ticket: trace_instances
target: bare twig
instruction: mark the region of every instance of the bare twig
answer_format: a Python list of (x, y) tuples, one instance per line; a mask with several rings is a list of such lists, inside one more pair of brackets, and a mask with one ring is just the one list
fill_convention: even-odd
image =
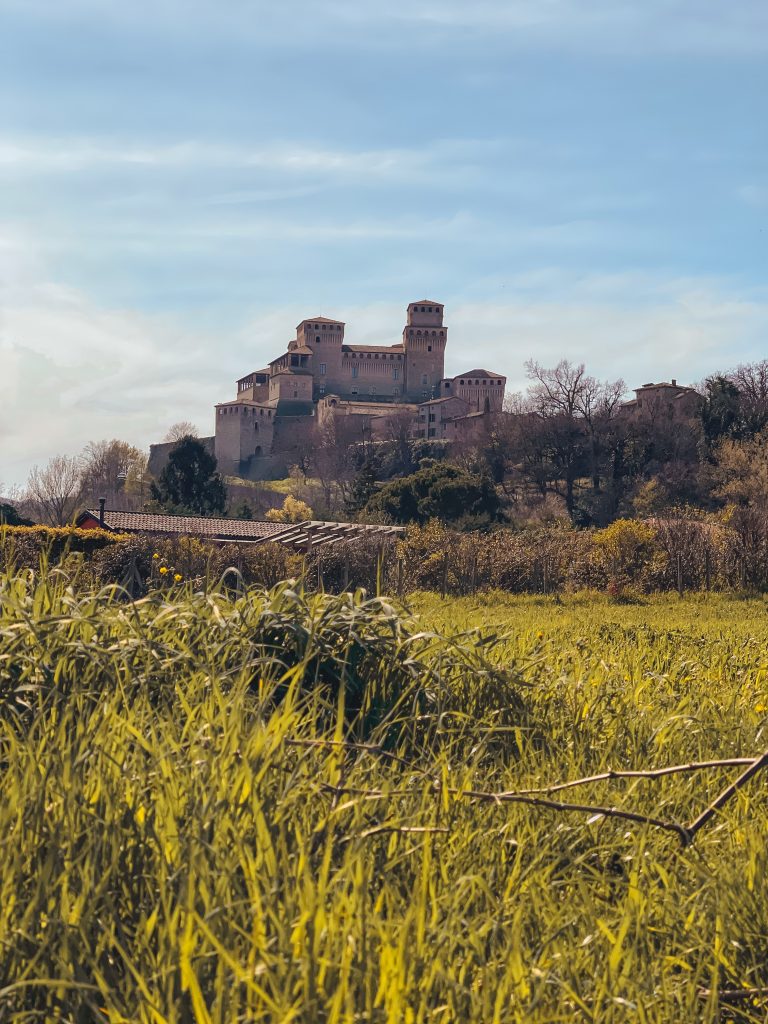
[(720, 793), (716, 799), (687, 827), (686, 831), (688, 839), (683, 841), (685, 846), (691, 843), (697, 833), (714, 815), (721, 808), (756, 774), (768, 765), (768, 751), (766, 751), (751, 762), (748, 768)]
[[(735, 758), (704, 761), (644, 770), (609, 770), (599, 774), (544, 787), (516, 791), (494, 792), (448, 789), (452, 796), (497, 804), (516, 803), (542, 807), (562, 812), (572, 812), (611, 817), (650, 825), (677, 834), (684, 848), (689, 846), (697, 833), (752, 777), (768, 765), (768, 751), (755, 758)], [(743, 766), (747, 767), (690, 825), (686, 826), (674, 821), (619, 808), (599, 805), (570, 803), (548, 799), (546, 795), (578, 786), (621, 778), (656, 779), (675, 774), (688, 773), (707, 769)], [(371, 744), (349, 743), (342, 741), (308, 740), (287, 740), (294, 745), (337, 745), (383, 755), (403, 764), (419, 774), (428, 775), (402, 758)], [(324, 789), (338, 796), (343, 793), (375, 800), (383, 800), (396, 795), (406, 795), (411, 789), (378, 790), (324, 785)], [(435, 793), (442, 791), (439, 782), (434, 780)]]
[(450, 828), (444, 827), (414, 826), (380, 825), (376, 826), (348, 838), (367, 838), (378, 834), (387, 833), (421, 834), (440, 833), (446, 834), (450, 832)]
[(616, 770), (610, 769), (602, 773), (544, 787), (539, 787), (515, 791), (517, 793), (523, 795), (551, 793), (583, 785), (622, 778), (655, 779), (674, 774), (721, 767), (736, 767), (753, 764), (754, 758), (733, 758), (727, 759), (698, 762), (670, 766), (656, 769), (634, 770)]
[(479, 791), (459, 791), (458, 795), (477, 800), (496, 803), (519, 803), (561, 811), (578, 812), (617, 818), (654, 826), (677, 834), (685, 846), (689, 841), (687, 829), (678, 823), (614, 807), (559, 802), (542, 797), (523, 793), (495, 793)]
[(699, 994), (702, 999), (710, 998), (713, 994), (717, 996), (721, 1002), (737, 1002), (745, 1000), (762, 999), (768, 998), (768, 987), (758, 987), (754, 988), (712, 990), (710, 989), (701, 989)]

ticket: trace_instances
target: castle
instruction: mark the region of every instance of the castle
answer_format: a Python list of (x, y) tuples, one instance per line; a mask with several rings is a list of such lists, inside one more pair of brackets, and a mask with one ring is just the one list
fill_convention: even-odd
[[(477, 436), (487, 425), (490, 415), (502, 409), (506, 377), (477, 368), (450, 378), (443, 375), (447, 337), (443, 304), (425, 299), (410, 303), (401, 342), (388, 346), (346, 344), (344, 322), (320, 316), (301, 320), (284, 354), (238, 380), (235, 399), (215, 406), (215, 438), (205, 440), (213, 446), (221, 473), (254, 480), (284, 475), (299, 453), (330, 418), (344, 417), (348, 437), (364, 439), (392, 437), (393, 423), (405, 424), (410, 436), (452, 440)], [(153, 456), (162, 457), (161, 446), (153, 446)]]

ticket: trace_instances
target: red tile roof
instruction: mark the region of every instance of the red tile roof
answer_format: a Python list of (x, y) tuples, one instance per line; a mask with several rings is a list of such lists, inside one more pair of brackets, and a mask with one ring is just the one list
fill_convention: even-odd
[[(104, 514), (104, 525), (106, 529), (117, 532), (139, 532), (202, 536), (214, 539), (239, 540), (250, 540), (271, 538), (286, 530), (286, 524), (249, 520), (117, 511), (106, 510)], [(99, 522), (99, 510), (87, 509), (78, 520), (88, 516)]]
[[(317, 521), (307, 521), (296, 524), (275, 523), (260, 521), (104, 510), (104, 528), (117, 532), (196, 536), (227, 542), (240, 541), (254, 543), (270, 541), (301, 549), (311, 545), (335, 543), (344, 540), (398, 536), (405, 532), (402, 527)], [(77, 526), (88, 520), (99, 522), (99, 510), (87, 509), (78, 517)]]
[(477, 377), (484, 378), (494, 378), (505, 379), (503, 374), (493, 373), (490, 372), (485, 369), (473, 369), (455, 375), (451, 379), (455, 380), (461, 378)]

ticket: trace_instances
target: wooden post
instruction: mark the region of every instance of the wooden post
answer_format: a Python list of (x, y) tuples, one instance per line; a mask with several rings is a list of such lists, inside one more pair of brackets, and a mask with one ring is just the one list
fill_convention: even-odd
[(679, 551), (677, 554), (677, 588), (679, 596), (683, 597), (683, 583), (682, 560), (682, 555)]
[(448, 571), (448, 553), (446, 550), (443, 559), (441, 587), (441, 595), (444, 599), (447, 593)]
[(376, 595), (377, 597), (381, 596), (382, 588), (383, 555), (384, 547), (383, 543), (379, 543), (377, 548), (376, 565)]

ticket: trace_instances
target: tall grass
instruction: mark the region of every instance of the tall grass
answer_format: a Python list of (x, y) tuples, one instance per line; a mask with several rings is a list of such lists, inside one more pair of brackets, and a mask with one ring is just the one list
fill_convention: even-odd
[[(187, 587), (128, 604), (115, 589), (77, 595), (56, 572), (6, 577), (0, 584), (0, 844), (0, 1019), (13, 1021), (270, 1022), (715, 1021), (721, 1019), (720, 989), (768, 984), (765, 786), (758, 779), (687, 850), (649, 826), (468, 799), (467, 790), (497, 791), (554, 782), (600, 770), (751, 753), (764, 744), (766, 672), (763, 637), (615, 626), (593, 637), (551, 636), (542, 606), (540, 628), (521, 628), (508, 640), (461, 630), (448, 641), (411, 615), (365, 595), (310, 596), (286, 583), (267, 591), (194, 593)], [(722, 770), (703, 777), (600, 783), (593, 798), (686, 821), (702, 807), (727, 776)], [(748, 1000), (733, 1003), (735, 1020), (765, 1020), (765, 1008)]]

